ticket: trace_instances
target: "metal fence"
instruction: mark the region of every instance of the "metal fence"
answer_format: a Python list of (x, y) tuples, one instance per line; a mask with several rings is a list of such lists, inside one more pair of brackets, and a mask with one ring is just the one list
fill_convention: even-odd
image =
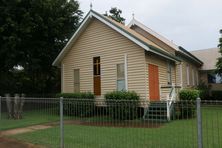
[[(222, 101), (178, 101), (174, 102), (170, 109), (170, 119), (168, 116), (167, 101), (154, 102), (142, 101), (115, 101), (76, 99), (50, 98), (21, 98), (9, 97), (7, 98), (0, 98), (0, 136), (5, 138), (18, 140), (19, 142), (30, 143), (34, 145), (48, 147), (64, 147), (105, 148), (131, 148), (138, 147), (145, 148), (160, 147), (169, 148), (176, 147), (181, 148), (194, 147), (209, 147), (218, 148), (222, 147)], [(23, 106), (22, 110), (18, 111), (19, 106)], [(9, 111), (10, 105), (11, 103), (11, 111)], [(19, 113), (21, 118), (17, 118)]]

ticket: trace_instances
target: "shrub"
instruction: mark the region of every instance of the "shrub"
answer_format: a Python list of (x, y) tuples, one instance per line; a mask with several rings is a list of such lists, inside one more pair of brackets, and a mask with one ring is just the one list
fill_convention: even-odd
[(94, 94), (93, 94), (90, 92), (85, 92), (83, 93), (65, 93), (57, 94), (57, 97), (63, 97), (64, 99), (63, 107), (64, 109), (64, 114), (67, 115), (82, 117), (92, 116), (95, 108), (95, 101), (94, 103), (95, 98)]
[(136, 92), (132, 91), (115, 91), (105, 94), (105, 95), (107, 106), (108, 104), (109, 112), (110, 116), (114, 119), (121, 120), (131, 120), (137, 118), (138, 103), (139, 97)]
[(210, 86), (205, 84), (205, 82), (201, 81), (197, 87), (197, 90), (199, 90), (199, 97), (203, 100), (205, 100), (210, 99), (209, 92), (211, 88)]
[(195, 89), (183, 89), (179, 92), (179, 96), (180, 100), (189, 100), (193, 101), (197, 99), (199, 96), (199, 91)]
[(212, 98), (215, 100), (222, 100), (222, 91), (220, 90), (215, 90), (213, 91), (212, 92)]
[(193, 89), (182, 89), (179, 93), (179, 97), (181, 101), (180, 102), (176, 104), (176, 110), (178, 118), (183, 119), (185, 119), (194, 117), (195, 113), (195, 101), (199, 96), (200, 93), (199, 90)]

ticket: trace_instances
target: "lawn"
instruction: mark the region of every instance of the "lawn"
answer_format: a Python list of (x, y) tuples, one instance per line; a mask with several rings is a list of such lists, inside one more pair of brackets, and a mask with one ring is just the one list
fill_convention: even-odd
[[(196, 117), (195, 119), (181, 120), (175, 120), (165, 124), (158, 128), (139, 128), (103, 127), (91, 126), (79, 125), (71, 124), (65, 125), (64, 131), (65, 135), (65, 147), (92, 148), (132, 148), (137, 147), (141, 148), (154, 147), (164, 147), (166, 148), (177, 147), (181, 148), (182, 147), (186, 148), (191, 147), (197, 147), (197, 142)], [(203, 136), (204, 146), (207, 147), (217, 148), (222, 147), (222, 107), (205, 107), (202, 109), (203, 127)], [(54, 127), (48, 129), (36, 131), (35, 132), (20, 134), (12, 136), (14, 138), (20, 140), (42, 145), (49, 147), (59, 147), (59, 127)]]
[(47, 123), (57, 121), (59, 120), (59, 114), (50, 110), (34, 110), (32, 111), (25, 111), (23, 114), (23, 119), (20, 120), (8, 119), (6, 113), (4, 113), (2, 114), (2, 118), (0, 120), (0, 131), (11, 129), (17, 128), (24, 127), (32, 125)]

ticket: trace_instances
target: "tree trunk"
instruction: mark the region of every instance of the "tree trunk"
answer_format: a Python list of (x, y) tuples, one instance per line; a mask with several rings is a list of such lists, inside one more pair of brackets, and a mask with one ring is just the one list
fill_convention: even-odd
[(14, 97), (14, 119), (19, 119), (19, 104), (20, 100), (19, 102), (20, 98), (19, 94), (15, 94)]
[(11, 119), (13, 118), (12, 103), (14, 103), (12, 101), (12, 97), (11, 99), (10, 94), (5, 94), (7, 106), (8, 114), (8, 118)]
[(18, 116), (20, 118), (18, 119), (22, 119), (23, 106), (24, 106), (25, 100), (25, 94), (21, 94), (21, 96), (19, 100)]

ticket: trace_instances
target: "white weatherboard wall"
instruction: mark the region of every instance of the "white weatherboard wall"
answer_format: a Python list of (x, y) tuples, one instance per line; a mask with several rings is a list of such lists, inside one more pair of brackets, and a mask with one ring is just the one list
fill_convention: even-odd
[[(148, 72), (148, 64), (152, 64), (158, 66), (159, 76), (159, 80), (160, 94), (160, 98), (163, 100), (167, 98), (167, 96), (170, 92), (170, 88), (161, 88), (161, 86), (166, 86), (168, 85), (167, 74), (167, 59), (161, 58), (161, 57), (147, 52), (146, 55), (146, 61), (147, 65), (146, 68), (147, 66), (146, 74), (147, 90), (149, 90)], [(175, 66), (176, 65), (172, 64), (172, 83), (174, 83), (174, 85), (176, 81), (175, 70)], [(149, 97), (149, 92), (148, 94), (148, 99)]]
[(74, 92), (73, 75), (73, 69), (80, 69), (80, 92), (89, 91), (93, 92), (93, 57), (100, 56), (101, 64), (101, 92), (102, 96), (107, 92), (111, 91), (116, 90), (117, 84), (117, 74), (116, 65), (124, 62), (124, 57), (127, 53), (127, 64), (128, 90), (134, 90), (139, 94), (141, 98), (145, 98), (146, 90), (144, 86), (145, 70), (145, 58), (144, 49), (143, 49), (125, 37), (104, 24), (98, 20), (94, 19), (80, 36), (75, 43), (71, 50), (67, 53), (62, 62), (65, 66), (64, 73), (64, 88), (63, 92)]

